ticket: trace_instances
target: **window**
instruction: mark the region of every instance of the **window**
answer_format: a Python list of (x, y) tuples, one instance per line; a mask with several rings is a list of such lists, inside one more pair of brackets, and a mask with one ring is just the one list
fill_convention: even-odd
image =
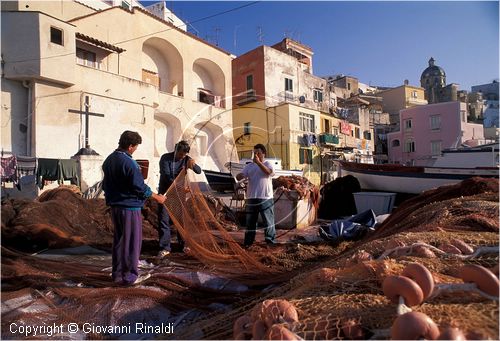
[(349, 83), (347, 83), (347, 89), (350, 90), (351, 90), (351, 84)]
[(328, 119), (324, 119), (324, 132), (326, 133), (330, 133), (330, 121)]
[(434, 115), (430, 116), (430, 126), (431, 130), (439, 130), (440, 128), (441, 119), (440, 121), (440, 115)]
[(431, 141), (431, 154), (434, 156), (439, 155), (441, 154), (442, 146), (442, 142), (440, 141)]
[(461, 119), (463, 122), (467, 122), (467, 115), (466, 111), (460, 111), (461, 115)]
[(412, 99), (413, 98), (417, 98), (418, 96), (417, 95), (417, 91), (412, 91), (411, 94)]
[(121, 5), (121, 7), (126, 9), (130, 9), (130, 5), (129, 2), (125, 1), (122, 0)]
[(394, 147), (399, 147), (400, 145), (400, 141), (396, 139), (397, 140), (393, 140), (391, 144), (393, 148)]
[(339, 135), (339, 131), (337, 127), (334, 127), (333, 130), (333, 135), (338, 136)]
[(314, 98), (314, 102), (318, 102), (319, 103), (323, 102), (323, 94), (322, 90), (316, 89), (314, 89), (313, 92)]
[(285, 79), (285, 91), (293, 92), (293, 83), (292, 79), (286, 78)]
[(246, 80), (246, 89), (248, 90), (252, 90), (253, 88), (253, 75), (247, 75)]
[(80, 48), (76, 48), (76, 53), (77, 63), (79, 64), (95, 68), (99, 67), (96, 61), (96, 54), (93, 52), (85, 50)]
[(50, 38), (52, 43), (57, 44), (63, 46), (63, 31), (60, 29), (53, 27), (51, 27), (50, 30)]
[(371, 132), (367, 130), (365, 131), (364, 131), (363, 135), (364, 139), (369, 140), (371, 140)]
[(299, 163), (302, 164), (311, 164), (313, 163), (312, 150), (313, 149), (299, 148)]
[(199, 94), (198, 98), (199, 102), (201, 102), (214, 105), (213, 104), (215, 103), (215, 97), (211, 91), (206, 89), (198, 88), (198, 94)]
[(300, 112), (299, 115), (299, 122), (300, 130), (302, 131), (315, 133), (315, 128), (314, 115)]
[(412, 140), (407, 140), (405, 143), (405, 147), (404, 152), (415, 152), (415, 142)]
[(250, 122), (246, 122), (245, 124), (244, 122), (244, 134), (246, 135), (250, 135), (251, 133), (251, 124)]
[[(155, 72), (144, 69), (142, 69), (142, 81), (156, 86), (159, 87), (160, 87), (160, 79), (157, 73)], [(77, 57), (78, 55), (78, 49), (77, 51)]]
[(412, 126), (412, 120), (410, 119), (406, 119), (408, 120), (404, 120), (404, 124), (405, 130), (411, 130)]
[(360, 128), (356, 127), (355, 128), (355, 136), (356, 138), (360, 138)]

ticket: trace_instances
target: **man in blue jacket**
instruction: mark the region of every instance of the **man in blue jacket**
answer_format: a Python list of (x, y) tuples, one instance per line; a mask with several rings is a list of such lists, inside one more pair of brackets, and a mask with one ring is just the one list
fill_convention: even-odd
[[(201, 173), (201, 169), (189, 155), (190, 148), (189, 143), (183, 140), (174, 145), (174, 152), (163, 154), (159, 161), (160, 171), (160, 176), (158, 192), (163, 195), (165, 194), (176, 178), (184, 169), (192, 169), (195, 173), (199, 174)], [(165, 205), (158, 205), (158, 227), (160, 250), (158, 257), (162, 258), (171, 253), (171, 221), (168, 212), (164, 206)], [(178, 241), (181, 248), (184, 252), (184, 241), (179, 233), (177, 233)]]
[(146, 199), (151, 197), (161, 204), (165, 201), (165, 196), (154, 193), (145, 183), (138, 164), (132, 157), (142, 140), (141, 136), (137, 132), (125, 131), (120, 136), (118, 148), (105, 159), (102, 168), (104, 173), (103, 188), (107, 205), (111, 207), (111, 215), (114, 227), (114, 234), (112, 252), (112, 278), (115, 283), (123, 285), (130, 285), (139, 283), (148, 278), (149, 275), (139, 277), (138, 266), (142, 242), (142, 215), (141, 210)]

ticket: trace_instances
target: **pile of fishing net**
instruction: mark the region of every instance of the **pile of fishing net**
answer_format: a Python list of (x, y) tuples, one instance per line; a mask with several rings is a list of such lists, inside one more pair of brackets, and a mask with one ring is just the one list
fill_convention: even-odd
[[(266, 338), (282, 340), (300, 339), (379, 339), (402, 338), (400, 332), (413, 329), (404, 324), (415, 325), (418, 317), (430, 323), (431, 335), (423, 334), (415, 336), (428, 339), (440, 337), (450, 338), (451, 333), (460, 334), (469, 339), (499, 339), (498, 282), (499, 245), (498, 234), (498, 180), (473, 178), (456, 185), (443, 187), (423, 194), (402, 204), (384, 224), (368, 239), (355, 242), (343, 242), (335, 248), (340, 252), (327, 258), (320, 258), (290, 272), (287, 280), (283, 273), (272, 275), (283, 280), (282, 284), (235, 305), (233, 310), (190, 321), (189, 327), (177, 329), (175, 338), (232, 339), (255, 339)], [(386, 288), (395, 277), (412, 277), (406, 273), (415, 265), (426, 267), (435, 288), (417, 303), (404, 301), (412, 311), (408, 315)], [(292, 250), (288, 248), (280, 251), (293, 256)]]
[[(113, 287), (108, 272), (95, 265), (38, 258), (2, 248), (2, 302), (7, 309), (2, 311), (2, 330), (5, 337), (9, 322), (21, 319), (32, 324), (69, 322), (122, 325), (138, 319), (143, 321), (173, 323), (175, 333), (155, 334), (154, 337), (172, 339), (232, 339), (236, 338), (309, 339), (361, 338), (386, 339), (391, 338), (391, 329), (402, 313), (398, 313), (397, 302), (384, 291), (384, 284), (390, 276), (402, 275), (411, 264), (417, 263), (424, 266), (431, 274), (439, 295), (429, 295), (421, 302), (408, 304), (414, 312), (425, 314), (442, 333), (455, 327), (468, 338), (498, 339), (498, 301), (472, 287), (461, 290), (463, 266), (474, 265), (493, 270), (498, 264), (498, 180), (475, 179), (425, 193), (401, 205), (369, 238), (354, 242), (345, 240), (334, 246), (323, 243), (290, 243), (272, 248), (260, 247), (244, 250), (216, 217), (204, 195), (183, 176), (179, 176), (167, 193), (166, 207), (190, 250), (189, 256), (174, 256), (165, 262), (155, 263), (149, 271), (153, 276), (140, 287), (129, 288)], [(85, 226), (87, 234), (68, 216), (69, 225), (87, 240), (96, 240), (91, 235), (95, 229), (102, 239), (111, 236), (111, 229), (99, 227), (105, 220)], [(10, 216), (5, 225), (2, 214), (2, 233), (20, 225), (15, 214), (22, 213), (24, 221), (30, 221), (20, 202), (5, 209)], [(79, 215), (86, 204), (70, 196), (65, 208), (82, 206), (65, 212)], [(37, 203), (32, 208), (44, 224), (52, 218), (42, 214), (39, 205), (53, 201), (60, 205), (57, 199)], [(86, 210), (82, 218), (87, 219), (98, 212), (97, 205), (93, 213)], [(56, 220), (59, 231), (65, 231), (64, 221)], [(98, 339), (102, 334), (80, 335)], [(153, 219), (154, 206), (145, 218)], [(60, 216), (53, 207), (50, 214)], [(110, 339), (121, 335), (109, 334)]]
[(319, 191), (318, 187), (310, 182), (306, 177), (294, 175), (290, 176), (280, 176), (272, 180), (273, 188), (278, 195), (282, 193), (286, 196), (291, 200), (300, 200), (304, 199), (306, 200), (310, 199), (314, 204), (316, 208), (319, 200)]

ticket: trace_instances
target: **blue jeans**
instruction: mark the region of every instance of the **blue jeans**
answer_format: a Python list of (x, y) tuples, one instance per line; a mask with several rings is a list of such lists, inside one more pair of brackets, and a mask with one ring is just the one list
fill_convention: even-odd
[(252, 245), (255, 239), (257, 224), (259, 214), (261, 215), (265, 226), (264, 234), (266, 243), (273, 244), (275, 243), (275, 234), (276, 236), (274, 221), (274, 202), (272, 198), (270, 199), (246, 199), (246, 222), (247, 228), (245, 233), (244, 244), (246, 246)]
[[(172, 222), (169, 216), (168, 212), (163, 204), (158, 204), (158, 210), (157, 214), (158, 218), (158, 228), (157, 226), (159, 237), (159, 245), (161, 250), (166, 250), (170, 252), (171, 250), (171, 228)], [(177, 232), (177, 237), (181, 250), (184, 246), (184, 241), (181, 236), (179, 232)]]

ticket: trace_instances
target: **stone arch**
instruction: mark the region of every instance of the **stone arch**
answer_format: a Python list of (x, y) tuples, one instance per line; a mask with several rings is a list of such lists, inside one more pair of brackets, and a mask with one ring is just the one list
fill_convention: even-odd
[(193, 137), (193, 141), (196, 142), (197, 151), (200, 159), (199, 163), (201, 164), (203, 169), (219, 171), (224, 170), (224, 165), (228, 160), (228, 154), (226, 149), (228, 145), (227, 142), (227, 137), (224, 133), (224, 131), (221, 127), (210, 122), (206, 121), (207, 122), (200, 122), (195, 125), (196, 131)]
[(200, 101), (200, 93), (199, 89), (207, 90), (215, 96), (220, 96), (221, 103), (220, 107), (225, 107), (225, 103), (224, 99), (226, 95), (225, 92), (226, 76), (220, 67), (212, 61), (204, 58), (199, 58), (194, 61), (192, 71), (193, 69), (193, 90), (194, 92), (193, 97)]
[[(142, 49), (142, 54), (141, 61), (143, 80), (150, 83), (155, 84), (159, 86), (159, 90), (165, 92), (178, 96), (183, 95), (183, 59), (178, 49), (172, 44), (164, 39), (153, 37), (143, 42)], [(155, 78), (155, 73), (157, 78)]]
[(170, 152), (174, 151), (174, 147), (175, 143), (179, 141), (182, 137), (182, 126), (181, 122), (175, 115), (167, 113), (155, 113), (154, 130), (154, 157), (161, 157), (162, 154), (166, 152)]

